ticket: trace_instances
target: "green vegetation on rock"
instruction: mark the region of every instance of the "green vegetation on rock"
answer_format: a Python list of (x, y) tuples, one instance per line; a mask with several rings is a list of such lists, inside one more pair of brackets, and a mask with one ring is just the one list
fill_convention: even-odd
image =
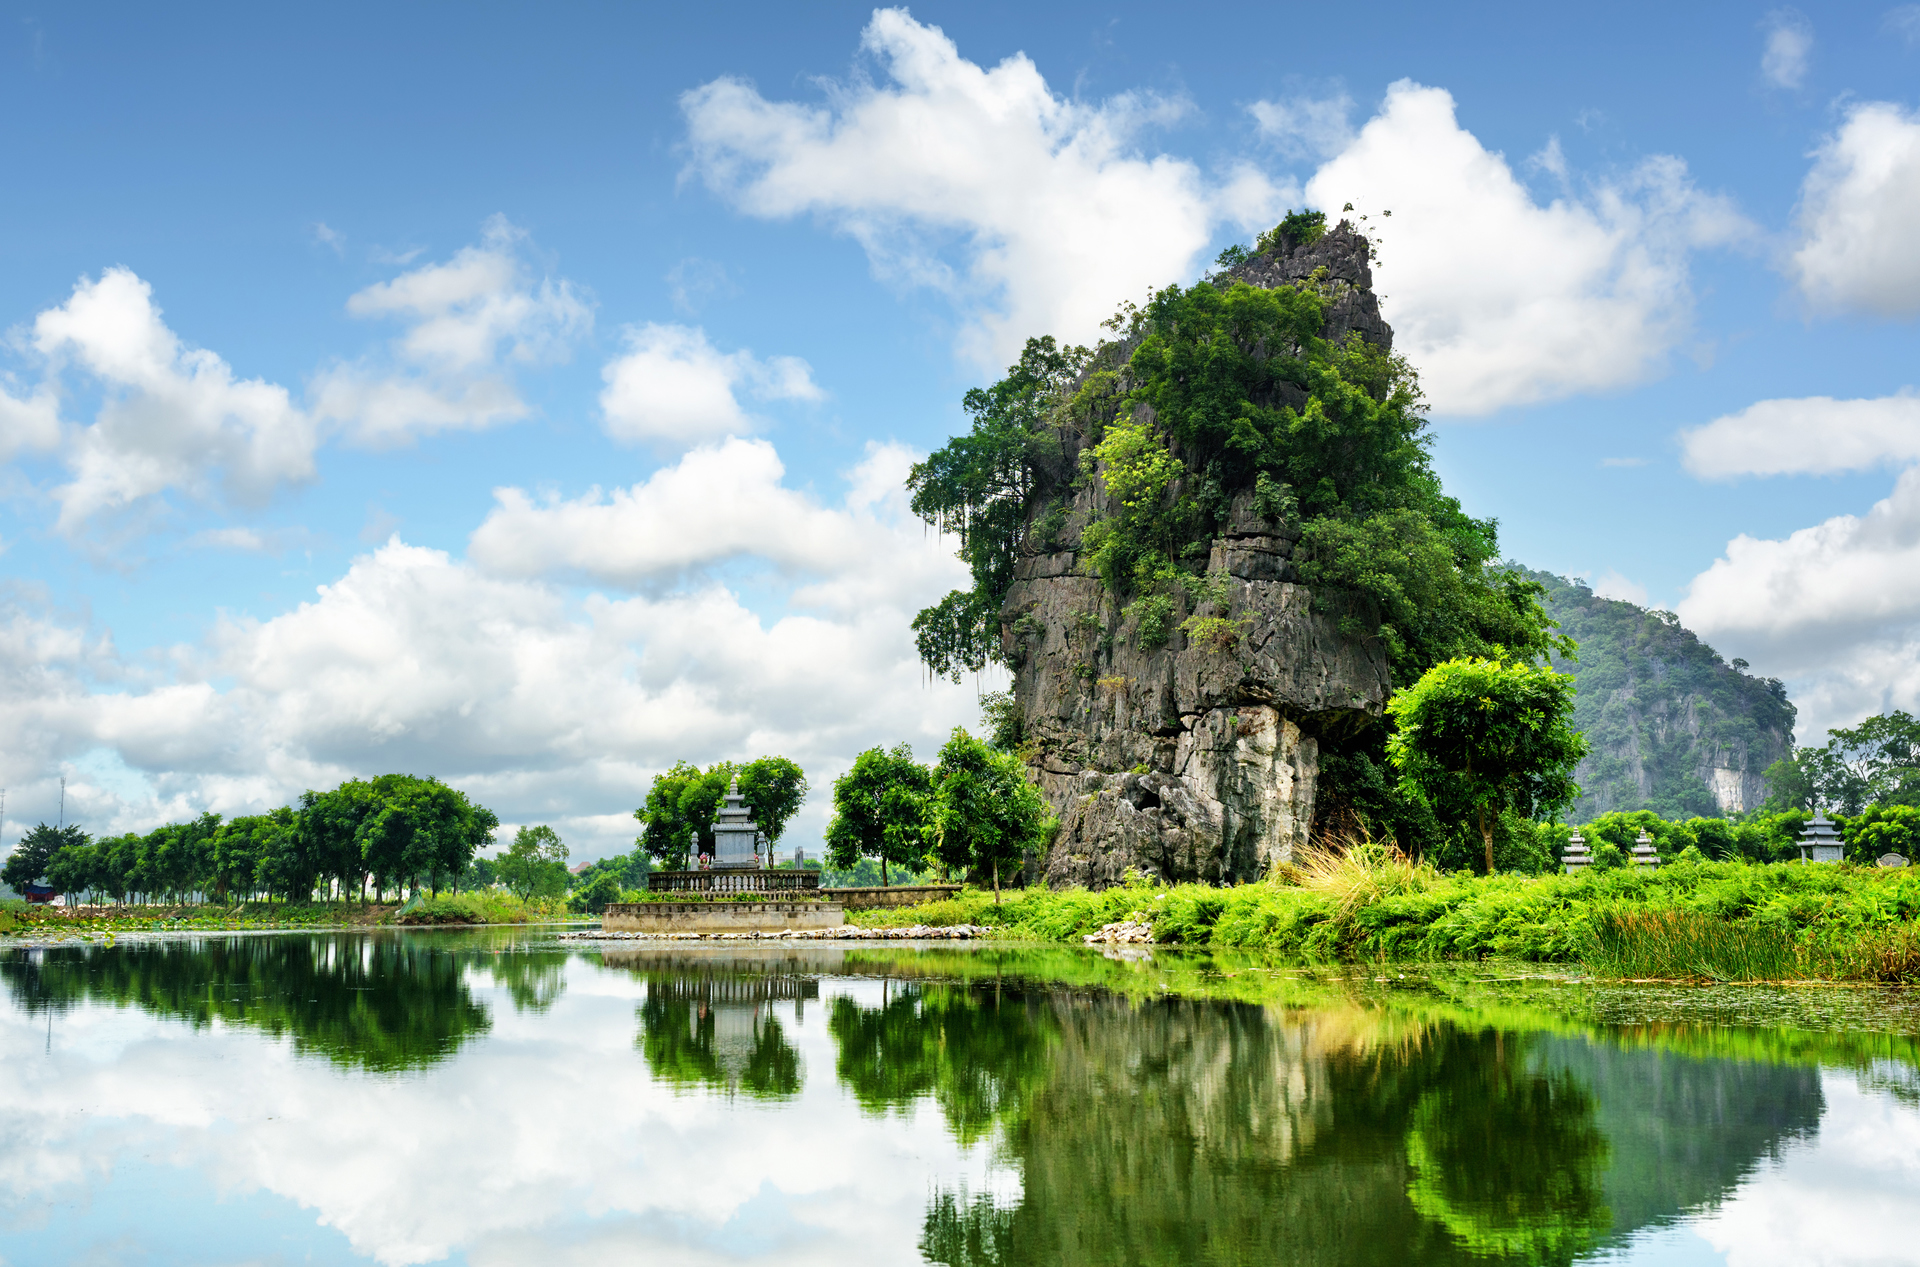
[[(1718, 652), (1679, 625), (1673, 614), (1595, 595), (1584, 583), (1540, 571), (1523, 574), (1542, 587), (1547, 613), (1578, 646), (1578, 661), (1556, 654), (1553, 667), (1576, 678), (1574, 726), (1586, 735), (1591, 750), (1574, 775), (1583, 792), (1569, 816), (1580, 823), (1606, 812), (1648, 809), (1668, 819), (1713, 815), (1725, 809), (1752, 811), (1760, 807), (1767, 767), (1790, 755), (1796, 711), (1779, 680), (1750, 677), (1743, 662), (1727, 663)], [(1738, 791), (1741, 803), (1723, 805), (1714, 794), (1716, 777), (1728, 792)]]

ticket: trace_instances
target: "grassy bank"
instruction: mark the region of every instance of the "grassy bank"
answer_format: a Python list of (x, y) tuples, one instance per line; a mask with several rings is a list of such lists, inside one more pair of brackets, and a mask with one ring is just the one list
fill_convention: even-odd
[(0, 905), (0, 938), (11, 935), (31, 937), (88, 936), (157, 931), (233, 931), (414, 925), (512, 924), (559, 918), (565, 914), (561, 902), (525, 902), (508, 894), (476, 893), (433, 897), (401, 915), (402, 907), (395, 904), (269, 902), (228, 904), (53, 906), (16, 902)]
[(1014, 937), (1069, 942), (1108, 923), (1137, 918), (1152, 924), (1157, 942), (1262, 950), (1319, 960), (1391, 959), (1420, 961), (1501, 957), (1539, 962), (1584, 963), (1597, 973), (1624, 978), (1759, 980), (1808, 979), (1920, 982), (1920, 940), (1913, 923), (1920, 910), (1920, 874), (1899, 870), (1780, 863), (1684, 862), (1649, 872), (1625, 869), (1538, 877), (1444, 875), (1381, 852), (1317, 860), (1281, 879), (1235, 887), (1137, 885), (1100, 891), (1009, 890), (997, 908), (992, 893), (970, 889), (946, 901), (855, 915), (864, 925), (987, 923)]

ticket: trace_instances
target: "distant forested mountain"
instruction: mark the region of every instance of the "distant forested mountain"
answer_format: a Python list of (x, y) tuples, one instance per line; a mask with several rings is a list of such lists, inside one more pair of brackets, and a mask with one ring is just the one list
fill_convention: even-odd
[(1756, 809), (1767, 794), (1762, 774), (1771, 763), (1791, 755), (1796, 711), (1779, 680), (1750, 677), (1742, 660), (1729, 663), (1666, 612), (1596, 596), (1585, 583), (1543, 572), (1527, 573), (1546, 587), (1546, 610), (1579, 645), (1577, 662), (1554, 658), (1555, 667), (1577, 678), (1575, 722), (1591, 742), (1591, 752), (1575, 774), (1585, 793), (1568, 817), (1578, 823), (1608, 811), (1648, 809), (1670, 819)]

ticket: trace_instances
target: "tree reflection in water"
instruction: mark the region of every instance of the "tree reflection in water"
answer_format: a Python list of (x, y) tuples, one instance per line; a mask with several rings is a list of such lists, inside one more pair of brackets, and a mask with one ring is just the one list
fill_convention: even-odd
[(803, 1080), (802, 1062), (773, 1011), (775, 1002), (792, 1001), (797, 1024), (803, 1020), (805, 1001), (819, 998), (818, 981), (767, 970), (765, 962), (704, 960), (643, 972), (647, 992), (637, 1010), (642, 1028), (637, 1043), (652, 1075), (658, 1080), (688, 1088), (711, 1087), (732, 1095), (740, 1092), (754, 1098), (778, 1100), (798, 1096)]
[(863, 1007), (846, 995), (833, 998), (828, 1026), (837, 1044), (836, 1075), (866, 1112), (909, 1109), (921, 1096), (931, 1096), (961, 1144), (970, 1146), (1006, 1116), (1020, 1109), (1051, 1072), (1050, 1053), (1056, 1037), (1054, 1019), (1042, 1003), (1003, 989), (941, 983), (886, 983), (887, 998), (879, 1008)]
[[(921, 1249), (931, 1263), (975, 1265), (1184, 1263), (1241, 1264), (1559, 1263), (1719, 1196), (1784, 1137), (1818, 1122), (1817, 1071), (1613, 1048), (1601, 1063), (1576, 1057), (1567, 1040), (1359, 1006), (1295, 1010), (1165, 999), (1140, 1004), (1054, 991), (1021, 1000), (1032, 1029), (1049, 1035), (1016, 1076), (1021, 1093), (1003, 1099), (997, 1158), (1020, 1173), (1022, 1194), (1013, 1204), (955, 1189), (936, 1191), (925, 1216)], [(854, 1070), (873, 1070), (872, 1052), (888, 1041), (913, 1075), (877, 1085), (897, 1099), (931, 1078), (930, 1096), (962, 1066), (917, 1057), (911, 1027), (871, 1014), (841, 1025), (836, 1001), (836, 1036), (859, 1037)], [(1723, 1154), (1707, 1171), (1680, 1163), (1676, 1148)], [(1624, 1222), (1610, 1207), (1616, 1190), (1635, 1216)], [(1664, 1112), (1643, 1111), (1653, 1082)], [(1744, 1112), (1748, 1098), (1770, 1107)]]
[(486, 965), (495, 983), (506, 990), (517, 1012), (546, 1013), (565, 991), (565, 966), (570, 956), (566, 951), (531, 951), (516, 946), (498, 952)]
[(404, 938), (325, 936), (219, 938), (99, 947), (57, 947), (0, 958), (0, 976), (16, 1003), (26, 1011), (63, 1013), (88, 1002), (132, 1007), (201, 1029), (217, 1021), (291, 1039), (296, 1052), (346, 1067), (388, 1072), (424, 1069), (452, 1055), (463, 1043), (489, 1029), (490, 1015), (470, 994), (459, 957)]

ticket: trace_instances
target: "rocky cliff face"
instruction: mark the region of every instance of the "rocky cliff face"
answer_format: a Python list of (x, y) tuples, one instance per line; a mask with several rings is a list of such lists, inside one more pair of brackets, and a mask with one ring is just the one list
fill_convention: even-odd
[[(1379, 716), (1390, 685), (1381, 651), (1342, 636), (1337, 613), (1316, 611), (1291, 562), (1298, 532), (1261, 514), (1248, 492), (1232, 500), (1198, 593), (1177, 602), (1165, 622), (1165, 643), (1142, 636), (1140, 616), (1128, 617), (1079, 550), (1081, 530), (1108, 509), (1100, 479), (1067, 480), (1092, 436), (1067, 437), (1059, 507), (1035, 513), (1001, 616), (1002, 636), (1037, 778), (1062, 824), (1037, 877), (1052, 885), (1111, 886), (1131, 868), (1173, 881), (1254, 879), (1305, 842), (1312, 821), (1319, 738)], [(1268, 288), (1321, 274), (1317, 284), (1331, 289), (1325, 332), (1331, 338), (1353, 331), (1384, 349), (1392, 339), (1373, 296), (1365, 241), (1341, 226), (1311, 245), (1255, 256), (1228, 276)], [(1193, 641), (1179, 627), (1192, 615), (1219, 618), (1218, 636)], [(1122, 342), (1095, 369), (1123, 366), (1133, 346)], [(1304, 405), (1306, 392), (1282, 383), (1282, 403)]]

